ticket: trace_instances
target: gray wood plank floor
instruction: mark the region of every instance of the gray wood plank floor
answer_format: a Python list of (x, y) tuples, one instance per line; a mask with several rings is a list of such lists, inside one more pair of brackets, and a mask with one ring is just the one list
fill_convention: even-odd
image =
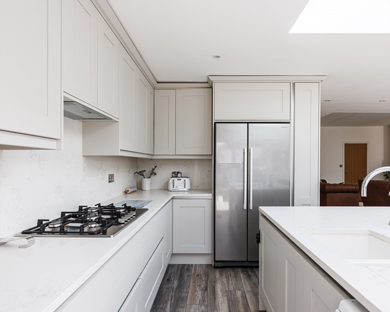
[(258, 298), (259, 297), (258, 290), (259, 283), (258, 276), (258, 268), (215, 268), (210, 265), (169, 265), (159, 289), (151, 311), (154, 312), (172, 311), (177, 312), (249, 312), (259, 311)]

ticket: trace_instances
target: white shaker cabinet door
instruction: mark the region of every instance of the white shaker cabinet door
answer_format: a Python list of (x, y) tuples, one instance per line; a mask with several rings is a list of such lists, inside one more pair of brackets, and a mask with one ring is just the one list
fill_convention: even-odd
[(135, 152), (137, 151), (137, 138), (136, 115), (136, 108), (135, 95), (137, 68), (134, 62), (122, 45), (120, 45), (119, 70), (119, 115), (120, 113), (119, 125), (120, 149), (123, 150)]
[(0, 61), (0, 130), (8, 131), (55, 139), (59, 139), (61, 131), (62, 106), (61, 51), (61, 0), (19, 0), (17, 1), (0, 1), (0, 18), (1, 38)]
[(97, 10), (90, 0), (67, 0), (63, 2), (63, 57), (64, 79), (64, 92), (65, 92), (93, 106), (97, 106), (98, 63), (98, 18), (99, 14)]
[(211, 253), (211, 241), (212, 237), (211, 230), (212, 209), (211, 200), (173, 200), (173, 253)]
[(98, 108), (107, 113), (115, 117), (118, 117), (118, 112), (119, 108), (118, 101), (118, 77), (119, 79), (118, 70), (119, 48), (120, 42), (102, 16), (99, 13), (98, 18)]
[(214, 88), (214, 94), (215, 100), (214, 107), (215, 121), (290, 121), (290, 83), (272, 83), (254, 82), (252, 83), (215, 83)]
[(137, 146), (137, 152), (148, 154), (153, 154), (153, 94), (154, 92), (152, 87), (138, 68), (137, 71), (136, 94), (136, 117)]
[(212, 93), (211, 89), (190, 89), (186, 90), (176, 90), (176, 155), (211, 155), (212, 130), (211, 132), (212, 124), (211, 118), (212, 112)]
[(295, 83), (295, 130), (294, 169), (295, 173), (294, 180), (294, 206), (319, 206), (319, 149), (320, 139), (319, 135), (320, 131), (320, 110), (319, 87), (319, 83)]
[(175, 155), (175, 110), (175, 90), (155, 90), (155, 118), (154, 141), (154, 155)]

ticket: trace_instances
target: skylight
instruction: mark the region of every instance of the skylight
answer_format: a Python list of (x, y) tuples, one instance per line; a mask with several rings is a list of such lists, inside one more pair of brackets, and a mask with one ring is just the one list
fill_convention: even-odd
[(310, 0), (289, 32), (292, 33), (380, 33), (390, 33), (390, 0)]

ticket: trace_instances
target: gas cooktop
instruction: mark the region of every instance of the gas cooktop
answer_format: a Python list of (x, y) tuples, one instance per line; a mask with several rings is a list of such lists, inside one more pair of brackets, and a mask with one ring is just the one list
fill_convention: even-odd
[(83, 206), (79, 206), (78, 211), (67, 211), (61, 212), (61, 217), (53, 220), (43, 219), (38, 219), (37, 225), (21, 232), (20, 235), (40, 236), (51, 237), (55, 236), (78, 237), (82, 236), (87, 237), (113, 237), (147, 211), (147, 208), (135, 208), (124, 203), (121, 207), (117, 207), (113, 204), (102, 206), (104, 205), (98, 204), (93, 207)]

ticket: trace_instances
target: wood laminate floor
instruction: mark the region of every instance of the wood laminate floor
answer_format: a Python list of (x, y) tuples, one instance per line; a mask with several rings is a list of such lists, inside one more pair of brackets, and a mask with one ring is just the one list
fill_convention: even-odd
[(153, 312), (173, 311), (178, 312), (236, 312), (259, 311), (258, 300), (259, 273), (258, 268), (215, 268), (210, 265), (186, 265), (169, 265), (159, 289), (151, 310)]

